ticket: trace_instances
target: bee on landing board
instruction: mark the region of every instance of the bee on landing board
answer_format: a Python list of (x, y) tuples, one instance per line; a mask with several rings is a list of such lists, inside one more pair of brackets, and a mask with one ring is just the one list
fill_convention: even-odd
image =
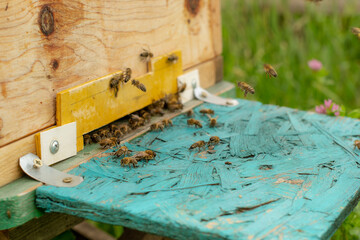
[(217, 136), (213, 136), (211, 137), (210, 138), (208, 144), (209, 145), (213, 145), (211, 146), (216, 145), (220, 142), (220, 138)]
[(144, 92), (146, 92), (146, 88), (144, 84), (140, 83), (140, 81), (133, 79), (132, 81), (132, 85), (133, 85), (139, 89)]
[(205, 150), (205, 141), (201, 140), (201, 141), (196, 142), (190, 146), (189, 150), (191, 150), (197, 148), (198, 148), (199, 152), (201, 148), (204, 148)]
[(275, 69), (269, 64), (264, 64), (264, 69), (266, 73), (269, 77), (269, 78), (273, 77), (277, 77), (278, 75)]
[(150, 129), (151, 131), (155, 131), (160, 129), (162, 132), (164, 128), (164, 125), (160, 122), (157, 123), (151, 124)]
[(117, 157), (121, 157), (123, 155), (125, 156), (131, 153), (133, 151), (129, 150), (126, 146), (122, 146), (113, 154)]
[(356, 148), (360, 150), (360, 140), (355, 140), (354, 143), (354, 150)]
[(115, 138), (106, 138), (100, 141), (100, 146), (103, 148), (110, 148), (116, 145), (117, 145), (117, 139)]
[(162, 122), (165, 127), (170, 126), (170, 125), (173, 126), (173, 123), (171, 119), (163, 119), (163, 121)]
[(143, 52), (141, 54), (140, 52), (140, 57), (141, 61), (148, 62), (149, 62), (152, 57), (154, 56), (152, 52), (149, 50), (147, 50), (143, 48)]
[(202, 125), (199, 120), (198, 120), (191, 118), (187, 120), (187, 125), (191, 126), (194, 125), (196, 127), (202, 128)]
[(194, 115), (194, 112), (191, 108), (188, 112), (187, 110), (187, 114), (186, 112), (187, 117), (190, 117)]
[(244, 82), (238, 82), (237, 85), (240, 89), (244, 91), (244, 97), (248, 96), (247, 95), (247, 93), (255, 94), (253, 93), (255, 93), (255, 89), (251, 86), (248, 84)]
[(134, 168), (137, 167), (137, 163), (138, 163), (136, 159), (132, 157), (123, 157), (125, 158), (121, 159), (121, 166), (123, 166), (128, 165), (129, 167), (130, 168), (131, 168), (131, 164)]
[(216, 118), (212, 118), (208, 113), (207, 116), (208, 117), (210, 122), (209, 125), (211, 127), (215, 127), (217, 125), (217, 121), (218, 115)]
[(214, 110), (210, 109), (201, 109), (199, 112), (204, 115), (207, 114), (213, 115), (214, 114)]
[(147, 151), (143, 151), (139, 152), (132, 156), (134, 158), (138, 161), (142, 160), (146, 160), (147, 163), (150, 160), (154, 159), (156, 157), (156, 153), (154, 151), (150, 150), (145, 150)]

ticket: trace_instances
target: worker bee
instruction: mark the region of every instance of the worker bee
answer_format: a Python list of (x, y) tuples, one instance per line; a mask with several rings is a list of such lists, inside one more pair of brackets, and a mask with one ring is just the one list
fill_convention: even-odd
[(254, 94), (255, 92), (254, 88), (252, 87), (248, 84), (244, 82), (238, 82), (237, 84), (240, 89), (244, 91), (244, 97), (248, 96), (247, 95), (247, 93), (249, 93)]
[(217, 125), (217, 121), (218, 115), (216, 118), (212, 118), (208, 113), (207, 115), (208, 117), (210, 122), (209, 125), (210, 127), (214, 127)]
[(154, 151), (150, 150), (145, 150), (147, 151), (143, 151), (139, 152), (132, 156), (134, 158), (138, 161), (142, 160), (146, 160), (147, 163), (150, 160), (154, 159), (156, 157), (156, 153)]
[(113, 137), (120, 138), (122, 135), (123, 137), (123, 134), (121, 130), (120, 129), (116, 129), (118, 130), (115, 130), (113, 134), (115, 136)]
[(228, 165), (232, 165), (232, 162), (228, 161), (226, 161), (225, 164)]
[(152, 131), (159, 130), (159, 128), (162, 132), (164, 128), (164, 125), (160, 122), (157, 123), (151, 124), (150, 129)]
[(131, 117), (129, 119), (129, 123), (131, 128), (134, 129), (141, 126), (145, 125), (145, 119), (135, 114), (131, 114)]
[(117, 143), (117, 139), (115, 138), (106, 138), (100, 141), (100, 146), (102, 146), (102, 148), (110, 148), (116, 145)]
[(195, 125), (195, 127), (203, 128), (202, 127), (202, 125), (199, 120), (198, 120), (191, 118), (187, 120), (187, 124), (190, 126)]
[(354, 149), (357, 148), (360, 150), (360, 140), (355, 140), (354, 143)]
[(190, 146), (189, 150), (196, 149), (194, 148), (198, 148), (199, 152), (201, 148), (205, 148), (205, 143), (202, 139), (201, 141), (196, 142)]
[(186, 83), (182, 83), (180, 87), (178, 87), (178, 93), (180, 93), (184, 92), (187, 86), (187, 84)]
[(213, 115), (214, 114), (214, 110), (210, 109), (201, 109), (199, 112), (204, 115), (204, 114), (208, 114)]
[(151, 117), (151, 114), (145, 110), (143, 108), (141, 111), (140, 109), (139, 115), (144, 119), (147, 121), (149, 121)]
[(171, 119), (163, 119), (163, 121), (162, 122), (165, 127), (167, 127), (169, 125), (173, 126), (173, 123)]
[(153, 53), (148, 50), (145, 49), (144, 48), (142, 53), (140, 53), (140, 57), (141, 61), (148, 62), (149, 62), (152, 57), (154, 56)]
[(92, 141), (95, 143), (97, 143), (101, 141), (101, 136), (100, 138), (99, 134), (95, 133), (93, 134), (92, 134), (91, 138), (92, 136)]
[(113, 154), (117, 157), (121, 157), (122, 155), (127, 156), (125, 155), (131, 154), (129, 153), (133, 151), (129, 150), (126, 146), (122, 146)]
[(139, 89), (144, 92), (146, 92), (146, 88), (144, 84), (140, 83), (140, 81), (133, 79), (132, 81), (132, 85), (133, 85)]
[(126, 68), (124, 73), (123, 74), (123, 82), (126, 83), (131, 79), (131, 76), (132, 72), (131, 68)]
[(266, 73), (269, 77), (269, 78), (273, 77), (277, 77), (278, 75), (274, 68), (269, 64), (264, 64), (264, 66), (263, 66)]
[(136, 159), (132, 157), (123, 157), (125, 158), (121, 159), (121, 166), (123, 166), (128, 165), (129, 167), (130, 168), (131, 168), (131, 164), (134, 168), (137, 167), (137, 163), (138, 163)]
[(210, 137), (208, 144), (209, 145), (216, 145), (220, 142), (220, 138), (217, 136), (214, 136)]
[(111, 132), (116, 132), (114, 131), (118, 130), (118, 126), (114, 124), (111, 124), (110, 127)]
[(360, 28), (356, 27), (353, 27), (351, 30), (354, 35), (356, 35), (360, 40)]
[(186, 112), (187, 117), (190, 117), (194, 115), (194, 112), (191, 108), (188, 112), (187, 110), (187, 114)]
[(167, 109), (172, 112), (177, 110), (181, 110), (183, 108), (183, 104), (179, 103), (172, 103), (174, 104), (169, 104), (167, 105)]
[(90, 135), (88, 134), (86, 134), (83, 136), (84, 140), (84, 145), (88, 145), (92, 143), (92, 140)]
[(118, 125), (119, 130), (124, 134), (128, 133), (131, 129), (128, 124), (123, 123), (123, 124)]
[(114, 94), (116, 98), (117, 97), (118, 89), (119, 91), (119, 87), (120, 81), (121, 83), (124, 79), (124, 75), (122, 74), (115, 74), (110, 80), (109, 86), (111, 87), (109, 88), (114, 90)]
[(98, 131), (99, 135), (102, 139), (111, 137), (111, 134), (109, 130), (107, 129), (102, 129)]
[(176, 54), (172, 54), (168, 56), (167, 61), (167, 62), (175, 64), (175, 62), (176, 64), (178, 60), (178, 56), (174, 55)]

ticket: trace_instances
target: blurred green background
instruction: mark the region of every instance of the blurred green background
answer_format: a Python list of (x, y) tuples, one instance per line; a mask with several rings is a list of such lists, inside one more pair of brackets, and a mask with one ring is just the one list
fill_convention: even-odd
[[(334, 1), (326, 0), (317, 4), (303, 0), (278, 0), (241, 0), (237, 1), (223, 0), (222, 7), (224, 74), (224, 79), (233, 82), (244, 81), (254, 85), (257, 92), (253, 95), (248, 95), (248, 99), (306, 110), (314, 109), (316, 105), (322, 104), (325, 99), (331, 99), (345, 107), (347, 115), (352, 111), (359, 112), (360, 101), (360, 67), (360, 40), (351, 33), (351, 27), (360, 27), (360, 6), (359, 1), (341, 0)], [(360, 206), (358, 206), (337, 231), (332, 239), (360, 239)], [(278, 78), (268, 78), (263, 69), (263, 63), (270, 63), (278, 72)], [(318, 72), (312, 71), (308, 66), (307, 62), (312, 59), (317, 59), (323, 63), (323, 69)], [(237, 96), (243, 98), (243, 94), (238, 88)]]

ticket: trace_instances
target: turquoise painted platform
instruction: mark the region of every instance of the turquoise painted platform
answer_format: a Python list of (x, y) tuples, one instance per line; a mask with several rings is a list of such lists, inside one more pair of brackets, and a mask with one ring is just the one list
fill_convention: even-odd
[[(149, 132), (126, 144), (133, 151), (151, 149), (158, 153), (155, 161), (140, 163), (136, 169), (120, 166), (120, 160), (105, 156), (96, 157), (74, 169), (72, 173), (84, 176), (85, 180), (82, 184), (74, 188), (61, 188), (49, 186), (40, 187), (37, 191), (37, 205), (49, 212), (60, 212), (79, 216), (97, 221), (119, 225), (178, 239), (317, 239), (330, 237), (335, 230), (358, 202), (360, 185), (360, 151), (353, 149), (353, 141), (360, 133), (360, 121), (347, 118), (337, 118), (239, 99), (240, 103), (237, 107), (227, 107), (204, 104), (195, 109), (197, 119), (201, 119), (206, 127), (199, 129), (187, 126), (185, 114), (174, 118), (174, 127), (168, 128), (162, 132)], [(203, 140), (207, 141), (211, 135), (219, 136), (223, 141), (215, 147), (216, 152), (212, 154), (206, 152), (188, 151), (189, 146), (196, 141)], [(219, 127), (209, 129), (207, 117), (198, 113), (200, 108), (212, 108), (218, 117)], [(225, 161), (230, 161), (233, 165), (225, 165)]]

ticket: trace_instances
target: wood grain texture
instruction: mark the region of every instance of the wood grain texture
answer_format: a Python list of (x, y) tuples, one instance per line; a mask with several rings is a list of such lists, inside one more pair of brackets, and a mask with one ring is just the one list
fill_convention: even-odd
[[(0, 187), (0, 230), (7, 229), (18, 226), (36, 217), (42, 216), (43, 212), (36, 208), (35, 203), (35, 190), (43, 184), (26, 176), (25, 176), (2, 187)], [(97, 144), (86, 145), (83, 151), (80, 152), (75, 156), (54, 165), (53, 167), (58, 170), (67, 172), (83, 163), (87, 162), (94, 157), (99, 156), (105, 151)], [(125, 136), (124, 137), (123, 142), (129, 141), (147, 132), (149, 129), (149, 125), (164, 118), (171, 118), (180, 114), (180, 112), (176, 112), (174, 113), (167, 114), (160, 118), (151, 119), (151, 122), (145, 126), (139, 128)], [(231, 83), (223, 81), (207, 89), (210, 93), (217, 94), (227, 93), (229, 90), (234, 89), (234, 85)], [(201, 104), (203, 102), (196, 100), (192, 100), (184, 105), (184, 112), (192, 108)], [(9, 210), (12, 218), (8, 218), (8, 212)], [(226, 97), (232, 97), (236, 95), (228, 96)]]
[[(138, 168), (121, 167), (120, 160), (105, 154), (96, 157), (72, 170), (73, 174), (82, 175), (85, 179), (83, 183), (71, 189), (48, 186), (43, 186), (37, 189), (37, 205), (49, 212), (58, 211), (90, 219), (137, 229), (143, 231), (180, 239), (327, 239), (355, 206), (360, 196), (360, 184), (358, 178), (360, 171), (360, 151), (353, 149), (353, 141), (360, 133), (360, 121), (348, 118), (332, 117), (239, 99), (239, 106), (229, 107), (203, 104), (195, 109), (195, 118), (203, 121), (204, 128), (187, 127), (185, 114), (173, 119), (174, 126), (167, 128), (162, 132), (149, 132), (125, 144), (130, 149), (136, 151), (151, 149), (157, 153), (156, 159), (148, 162), (140, 162)], [(187, 149), (193, 142), (201, 140), (208, 141), (210, 136), (219, 136), (222, 140), (211, 154), (205, 150), (191, 152)], [(198, 113), (201, 108), (212, 108), (218, 118), (218, 127), (212, 128), (207, 127), (208, 118)], [(116, 149), (108, 149), (109, 153)], [(227, 160), (233, 164), (227, 165)]]
[[(31, 1), (24, 2), (19, 0), (9, 1), (0, 0), (0, 27), (0, 117), (3, 123), (3, 127), (0, 132), (0, 147), (35, 132), (55, 124), (55, 96), (57, 92), (128, 67), (132, 68), (134, 78), (147, 72), (146, 64), (140, 61), (139, 55), (143, 48), (151, 50), (156, 57), (180, 48), (183, 54), (183, 65), (185, 69), (213, 58), (221, 54), (220, 0), (212, 0), (191, 1), (165, 0), (137, 1), (69, 0), (57, 1), (53, 0)], [(48, 15), (44, 16), (40, 14), (45, 9)], [(190, 8), (185, 7), (188, 2), (192, 4)], [(46, 26), (40, 27), (41, 19)], [(52, 21), (54, 26), (48, 26)]]

